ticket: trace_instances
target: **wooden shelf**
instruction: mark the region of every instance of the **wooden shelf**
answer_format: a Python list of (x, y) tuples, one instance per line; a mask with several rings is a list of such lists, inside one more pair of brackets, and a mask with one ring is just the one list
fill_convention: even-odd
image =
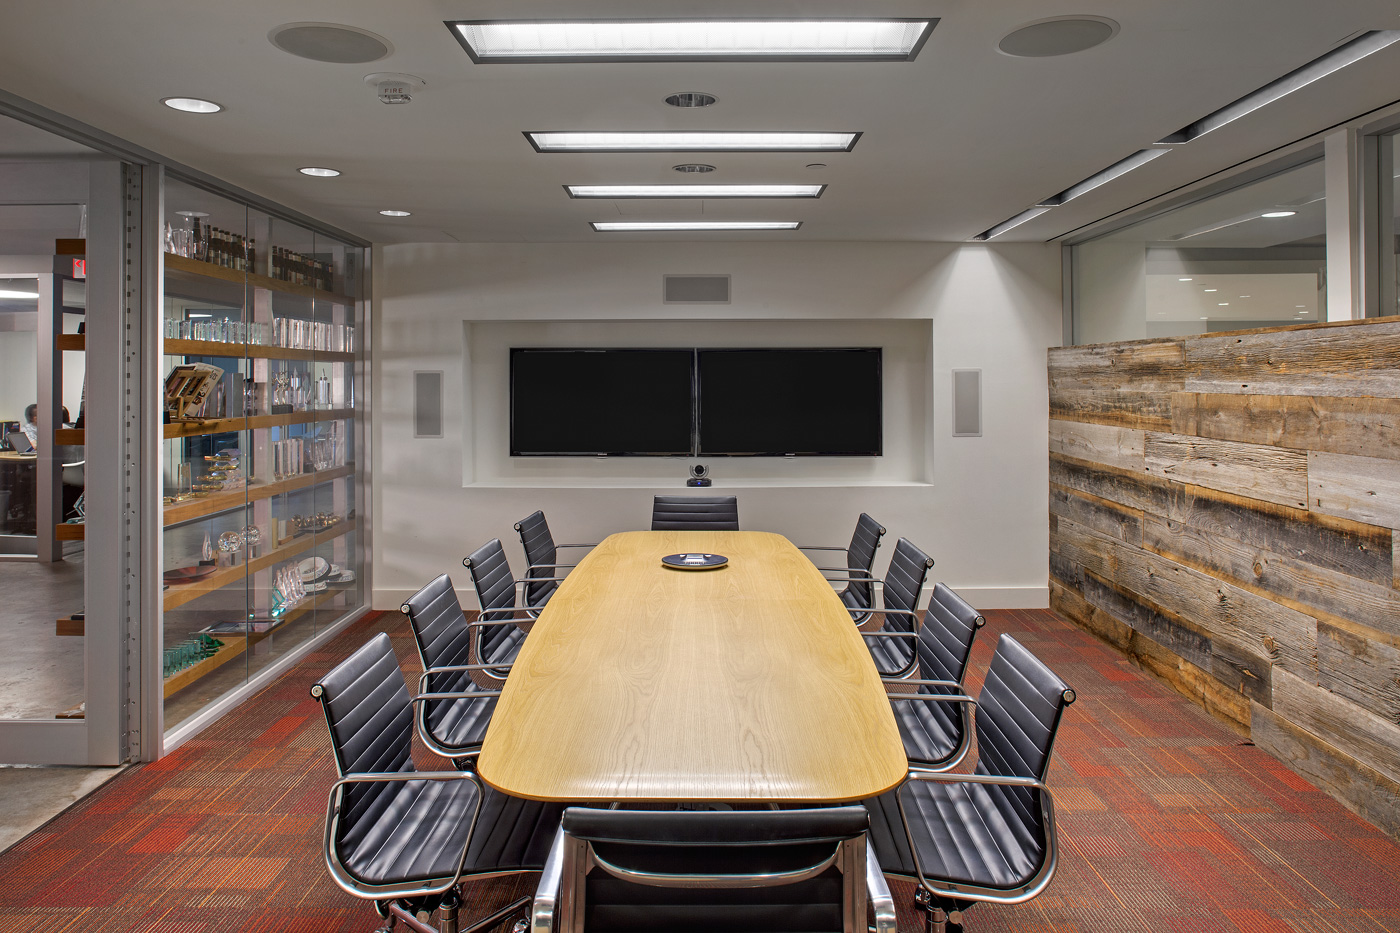
[(249, 286), (289, 295), (348, 306), (354, 305), (358, 299), (278, 279), (252, 272), (246, 272), (168, 253), (164, 253), (164, 262), (167, 278), (171, 273), (196, 276)]
[(261, 415), (163, 424), (163, 436), (167, 439), (242, 431), (242, 430), (352, 419), (355, 414), (355, 409), (338, 410), (316, 410), (273, 415)]
[(68, 617), (56, 619), (56, 627), (55, 632), (56, 636), (83, 636), (85, 633), (85, 620)]
[(244, 488), (211, 494), (201, 498), (165, 507), (163, 514), (163, 525), (167, 526), (242, 507), (248, 503), (319, 484), (354, 474), (354, 463), (343, 466), (296, 476), (279, 481), (250, 484)]
[(85, 539), (85, 524), (79, 523), (61, 523), (56, 526), (55, 533), (56, 540), (63, 541), (76, 541)]
[(75, 446), (85, 446), (85, 429), (78, 429), (55, 429), (54, 434), (54, 441), (56, 445)]
[(164, 342), (164, 354), (171, 356), (191, 356), (229, 358), (260, 358), (298, 360), (325, 362), (355, 362), (355, 353), (289, 348), (264, 345), (166, 338)]
[(245, 652), (247, 648), (247, 640), (243, 635), (233, 637), (218, 637), (224, 644), (213, 655), (164, 679), (163, 686), (163, 696), (167, 698)]
[(65, 333), (56, 335), (55, 342), (57, 350), (85, 351), (85, 334), (69, 334)]
[(221, 569), (194, 583), (174, 585), (164, 593), (163, 607), (166, 612), (234, 582), (241, 581), (248, 575), (281, 563), (352, 531), (357, 527), (357, 521), (352, 519), (337, 524), (317, 534), (296, 537), (242, 564)]

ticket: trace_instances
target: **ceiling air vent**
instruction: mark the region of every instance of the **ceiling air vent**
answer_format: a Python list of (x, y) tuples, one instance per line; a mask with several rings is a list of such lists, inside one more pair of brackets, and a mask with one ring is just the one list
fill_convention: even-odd
[(730, 304), (730, 275), (663, 275), (663, 303), (668, 304), (684, 303)]

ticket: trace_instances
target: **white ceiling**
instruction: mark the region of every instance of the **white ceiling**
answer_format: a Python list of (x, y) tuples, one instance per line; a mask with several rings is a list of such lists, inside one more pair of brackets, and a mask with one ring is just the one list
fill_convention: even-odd
[[(1173, 0), (1169, 2), (976, 0), (595, 0), (249, 0), (216, 4), (169, 0), (50, 0), (9, 9), (0, 36), (0, 87), (376, 241), (597, 241), (587, 222), (616, 216), (802, 220), (798, 233), (722, 235), (727, 239), (964, 240), (1306, 62), (1364, 29), (1400, 27), (1395, 4), (1381, 0)], [(941, 21), (914, 63), (473, 64), (441, 21), (477, 17), (831, 16), (938, 16)], [(1394, 100), (1400, 82), (1399, 44), (1025, 224), (1003, 239), (1044, 240)], [(672, 163), (695, 159), (664, 154), (536, 154), (520, 134), (528, 129), (853, 129), (865, 133), (852, 153), (704, 156), (720, 168), (703, 180), (733, 183), (826, 182), (822, 199), (791, 202), (614, 203), (568, 200), (563, 184), (675, 182)], [(294, 58), (269, 44), (267, 31), (291, 20), (340, 22), (380, 33), (393, 44), (393, 55), (366, 65), (325, 64)], [(1021, 24), (1068, 13), (1112, 17), (1123, 27), (1115, 38), (1092, 50), (1060, 58), (1016, 59), (997, 52), (998, 39)], [(361, 78), (383, 70), (425, 77), (427, 89), (406, 107), (381, 105)], [(166, 96), (207, 96), (228, 108), (213, 117), (178, 113), (159, 104)], [(685, 112), (662, 104), (665, 94), (690, 89), (717, 94), (717, 106)], [(297, 175), (300, 165), (330, 165), (345, 173), (330, 181)], [(391, 222), (375, 213), (384, 207), (412, 210), (413, 217)], [(0, 156), (11, 141), (0, 124)]]

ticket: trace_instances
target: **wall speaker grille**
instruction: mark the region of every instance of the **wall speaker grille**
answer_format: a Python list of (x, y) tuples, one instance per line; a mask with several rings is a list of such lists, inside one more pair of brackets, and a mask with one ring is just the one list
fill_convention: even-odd
[(981, 378), (981, 369), (962, 369), (953, 371), (953, 437), (982, 437)]
[(443, 436), (443, 410), (442, 381), (443, 373), (439, 371), (415, 371), (414, 376), (414, 437), (439, 438)]
[(686, 303), (729, 304), (730, 300), (731, 277), (727, 275), (663, 275), (663, 304)]

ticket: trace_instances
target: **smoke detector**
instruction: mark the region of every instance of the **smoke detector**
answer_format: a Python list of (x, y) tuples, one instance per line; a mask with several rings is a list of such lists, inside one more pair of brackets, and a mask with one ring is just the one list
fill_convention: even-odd
[(411, 102), (414, 96), (426, 86), (426, 80), (413, 75), (397, 73), (374, 73), (364, 76), (365, 83), (375, 88), (377, 97), (384, 104), (405, 104)]

